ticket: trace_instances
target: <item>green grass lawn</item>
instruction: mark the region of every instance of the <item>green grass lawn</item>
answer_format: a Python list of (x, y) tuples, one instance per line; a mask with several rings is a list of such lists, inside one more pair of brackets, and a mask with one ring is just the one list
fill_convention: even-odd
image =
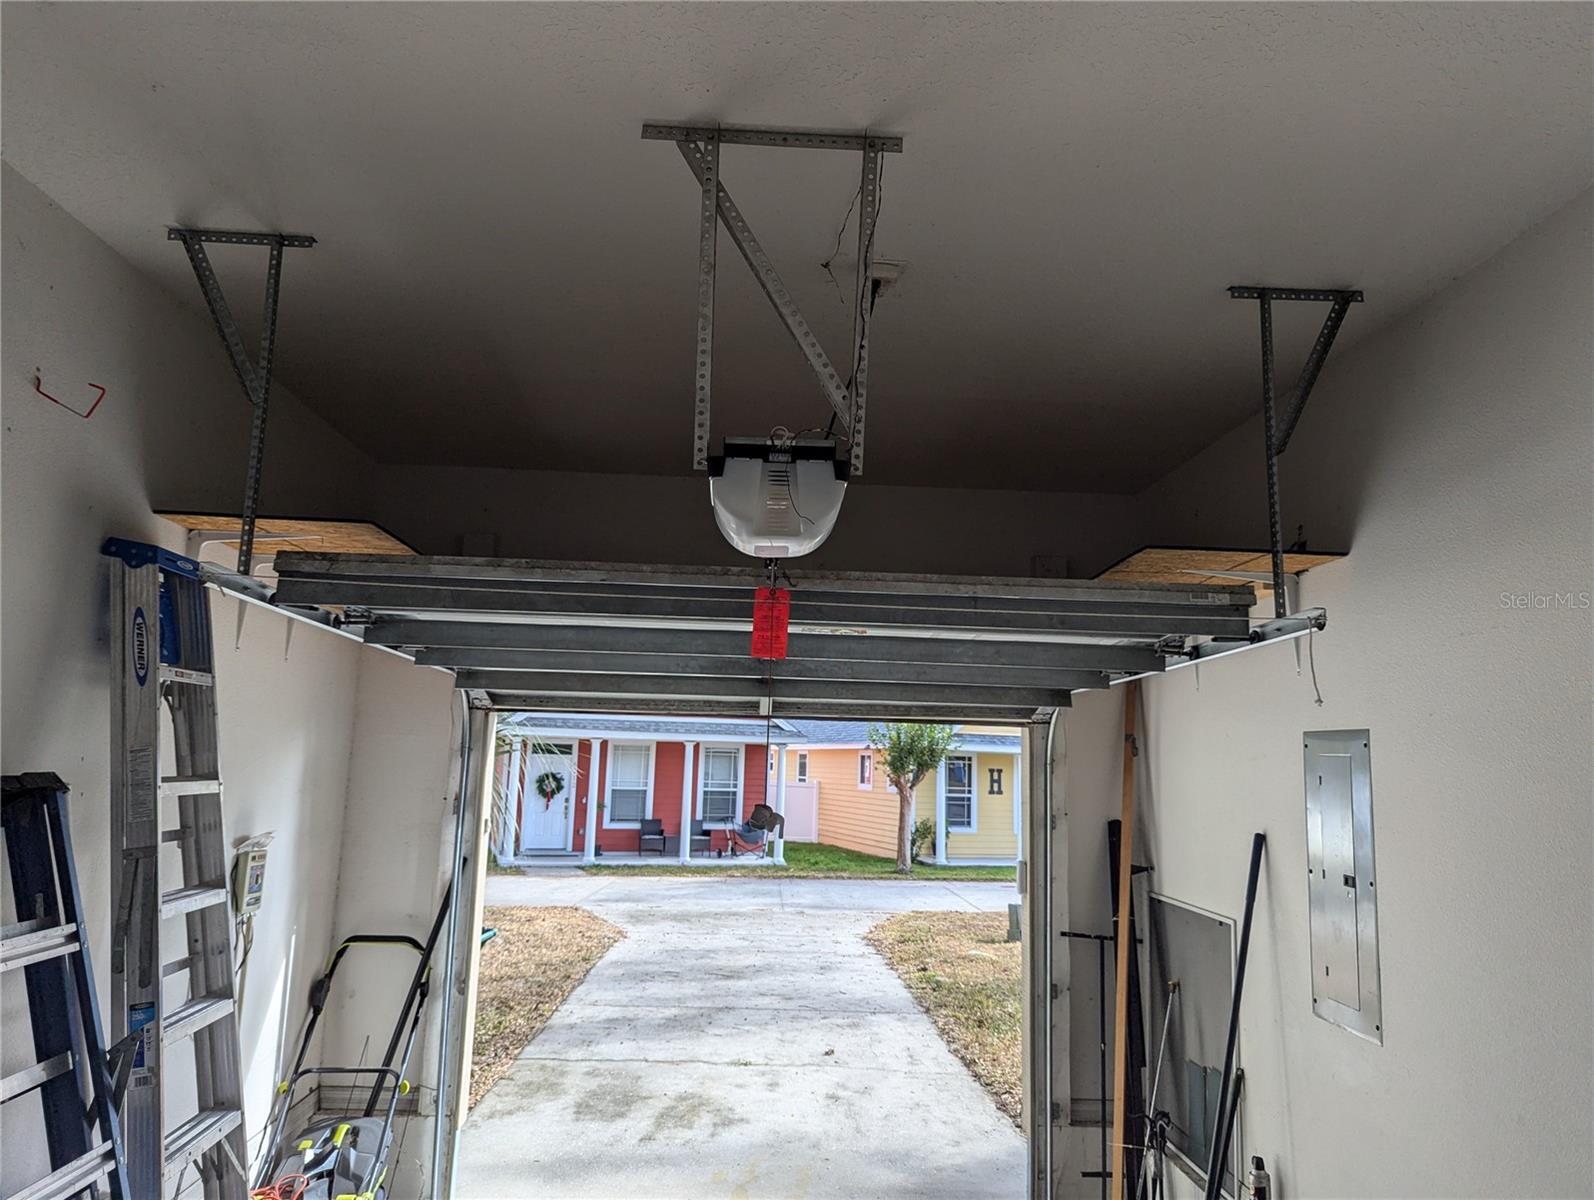
[(785, 849), (786, 867), (766, 866), (640, 866), (599, 864), (582, 868), (589, 873), (622, 875), (866, 879), (969, 880), (1011, 882), (1015, 877), (1015, 868), (1008, 866), (939, 866), (916, 863), (908, 876), (897, 874), (893, 860), (830, 845), (787, 842)]

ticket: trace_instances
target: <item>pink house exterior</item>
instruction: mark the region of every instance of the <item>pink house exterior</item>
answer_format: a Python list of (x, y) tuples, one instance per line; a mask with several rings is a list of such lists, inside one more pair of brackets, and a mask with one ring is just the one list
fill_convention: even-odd
[[(755, 805), (774, 798), (762, 720), (520, 713), (501, 720), (497, 773), (501, 810), (493, 850), (500, 862), (568, 858), (591, 861), (600, 855), (637, 856), (645, 819), (661, 821), (665, 837), (662, 858), (667, 861), (692, 857), (717, 859), (730, 848), (729, 830), (744, 823)], [(806, 740), (795, 729), (777, 720), (770, 731), (770, 746), (794, 745)], [(684, 815), (708, 840), (708, 847), (679, 845)], [(659, 851), (656, 839), (647, 845), (649, 858)]]

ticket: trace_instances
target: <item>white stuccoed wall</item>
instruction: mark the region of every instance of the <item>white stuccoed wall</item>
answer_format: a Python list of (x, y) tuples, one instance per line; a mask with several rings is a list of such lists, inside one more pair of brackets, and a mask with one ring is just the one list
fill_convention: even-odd
[[(337, 939), (357, 933), (406, 934), (424, 943), (440, 906), (453, 855), (460, 703), (447, 672), (412, 666), (393, 656), (367, 651), (359, 675), (346, 805), (343, 811), (341, 888), (329, 916)], [(400, 949), (354, 951), (338, 973), (329, 1006), (329, 1019), (321, 1045), (324, 1062), (379, 1064), (416, 964), (414, 953)], [(392, 1162), (388, 1194), (397, 1200), (427, 1195), (432, 1146), (430, 1116), (435, 1110), (437, 1035), (442, 1006), (446, 929), (432, 958), (432, 984), (408, 1072), (423, 1119), (410, 1121)]]
[[(325, 964), (332, 933), (325, 918), (339, 894), (344, 802), (353, 734), (357, 679), (364, 659), (375, 655), (350, 640), (317, 631), (295, 621), (291, 642), (285, 639), (290, 620), (249, 605), (239, 649), (232, 648), (238, 600), (217, 596), (211, 605), (215, 622), (226, 822), (229, 841), (273, 831), (268, 854), (266, 899), (254, 923), (254, 939), (244, 983), (240, 1031), (251, 1151), (258, 1149), (268, 1116), (271, 1088), (294, 1051), (306, 1009), (310, 984)], [(108, 980), (108, 955), (99, 955), (100, 978)]]
[[(1285, 525), (1342, 532), (1350, 558), (1306, 575), (1301, 603), (1327, 607), (1330, 624), (1314, 645), (1323, 707), (1286, 646), (1253, 652), (1146, 685), (1137, 861), (1153, 863), (1157, 891), (1238, 917), (1252, 832), (1269, 834), (1244, 999), (1239, 1061), (1246, 1071), (1242, 1147), (1267, 1158), (1279, 1196), (1586, 1196), (1594, 1169), (1588, 1132), (1594, 1040), (1591, 994), (1591, 686), (1591, 469), (1594, 465), (1594, 313), (1588, 284), (1593, 206), (1588, 193), (1429, 302), (1329, 366), (1282, 464)], [(1385, 1045), (1378, 1047), (1316, 1018), (1311, 1011), (1301, 740), (1307, 729), (1370, 728)], [(1266, 544), (1258, 428), (1250, 423), (1143, 495), (1149, 541)], [(1106, 927), (1101, 823), (1118, 811), (1119, 694), (1084, 696), (1066, 718), (1071, 885), (1091, 873), (1079, 927)], [(1512, 609), (1502, 595), (1580, 592), (1574, 609)], [(1092, 1181), (1064, 1186), (1094, 1196)]]
[[(250, 415), (207, 316), (156, 289), (7, 165), (4, 169), (3, 450), (3, 771), (54, 770), (70, 784), (73, 833), (103, 1008), (109, 981), (109, 668), (106, 629), (108, 572), (98, 548), (105, 535), (118, 535), (182, 548), (179, 531), (150, 512), (160, 506), (236, 512)], [(397, 697), (423, 672), (346, 639), (298, 624), (284, 656), (287, 619), (252, 607), (235, 650), (235, 600), (214, 599), (222, 757), (229, 838), (272, 830), (266, 906), (259, 917), (241, 1013), (250, 1143), (265, 1119), (280, 1059), (297, 1037), (309, 983), (327, 957), (342, 866), (344, 818), (361, 662), (381, 658), (400, 670), (382, 677)], [(266, 473), (266, 506), (279, 510), (359, 516), (370, 462), (287, 392), (274, 387)], [(8, 1194), (46, 1171), (36, 1112), (21, 1101), (7, 1107), (0, 1139), (0, 1193)], [(4, 982), (0, 1074), (32, 1062), (19, 972)], [(93, 395), (89, 380), (108, 388), (92, 420), (82, 421), (34, 394), (33, 369), (42, 369), (45, 388), (72, 400)], [(448, 734), (446, 715), (425, 753)], [(3, 890), (6, 919), (12, 912), (8, 881)]]

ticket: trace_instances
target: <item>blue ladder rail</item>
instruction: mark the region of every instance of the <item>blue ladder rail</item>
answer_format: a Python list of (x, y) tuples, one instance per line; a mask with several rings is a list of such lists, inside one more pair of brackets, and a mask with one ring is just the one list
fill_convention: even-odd
[[(53, 772), (0, 776), (0, 813), (18, 922), (0, 931), (0, 971), (22, 969), (37, 1063), (0, 1080), (0, 1104), (37, 1092), (43, 1110), (50, 1174), (17, 1194), (23, 1196), (72, 1196), (91, 1188), (96, 1196), (105, 1182), (113, 1200), (129, 1200), (112, 1068), (108, 1058), (83, 923), (83, 908), (73, 857), (66, 805), (67, 785)], [(85, 1111), (83, 1097), (92, 1097)], [(73, 1044), (80, 1039), (81, 1055)]]

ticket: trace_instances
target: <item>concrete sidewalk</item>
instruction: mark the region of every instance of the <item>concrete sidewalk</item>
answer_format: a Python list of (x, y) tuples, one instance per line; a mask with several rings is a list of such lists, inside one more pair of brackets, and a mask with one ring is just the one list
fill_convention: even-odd
[(883, 1198), (1018, 1197), (1024, 1189), (1024, 1140), (950, 1052), (889, 967), (861, 938), (883, 913), (919, 909), (1000, 911), (1015, 894), (1009, 884), (735, 879), (497, 878), (489, 879), (488, 903), (580, 904), (627, 929), (628, 937), (608, 953), (472, 1114), (462, 1133), (458, 1195), (473, 1200), (518, 1200), (522, 1197)]
[(1019, 898), (1014, 884), (1004, 882), (954, 881), (731, 878), (603, 875), (587, 874), (575, 868), (553, 868), (530, 874), (489, 876), (486, 882), (487, 905), (576, 905), (597, 911), (613, 907), (642, 907), (681, 905), (700, 911), (798, 910), (888, 913), (907, 911), (1003, 911)]

